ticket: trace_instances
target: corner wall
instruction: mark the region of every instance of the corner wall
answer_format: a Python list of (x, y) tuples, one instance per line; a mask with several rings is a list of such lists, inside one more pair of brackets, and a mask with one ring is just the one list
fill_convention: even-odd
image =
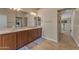
[(15, 13), (7, 8), (0, 8), (0, 15), (6, 15), (7, 17), (7, 27), (13, 27), (11, 26), (15, 25)]
[(73, 31), (73, 36), (74, 40), (79, 48), (79, 9), (76, 9), (75, 12), (74, 16), (74, 20)]
[(55, 42), (58, 42), (58, 36), (57, 23), (57, 9), (53, 8), (43, 8), (45, 9), (40, 9), (38, 12), (38, 14), (41, 18), (42, 22), (42, 25), (41, 25), (43, 29), (43, 37), (49, 40), (51, 40)]

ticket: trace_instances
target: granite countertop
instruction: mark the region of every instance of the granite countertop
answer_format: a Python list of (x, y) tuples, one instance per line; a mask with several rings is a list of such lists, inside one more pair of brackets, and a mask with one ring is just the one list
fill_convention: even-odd
[(5, 34), (10, 33), (17, 32), (25, 30), (28, 30), (40, 28), (42, 27), (21, 27), (19, 28), (4, 28), (0, 29), (0, 34)]

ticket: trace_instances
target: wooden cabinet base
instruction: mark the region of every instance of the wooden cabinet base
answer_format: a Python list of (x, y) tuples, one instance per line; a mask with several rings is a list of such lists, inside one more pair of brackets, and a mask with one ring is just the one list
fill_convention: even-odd
[(16, 39), (17, 43), (16, 42), (17, 45), (17, 49), (23, 46), (28, 43), (28, 29), (27, 31), (23, 31), (17, 32), (16, 38), (17, 40)]
[(9, 33), (11, 34), (6, 34), (1, 36), (2, 44), (2, 49), (5, 50), (15, 50), (16, 48), (16, 33)]
[(37, 29), (26, 30), (13, 33), (11, 33), (0, 35), (0, 50), (14, 50), (18, 49), (31, 42), (35, 40), (39, 37), (41, 37), (42, 33), (42, 29), (41, 28), (37, 28)]

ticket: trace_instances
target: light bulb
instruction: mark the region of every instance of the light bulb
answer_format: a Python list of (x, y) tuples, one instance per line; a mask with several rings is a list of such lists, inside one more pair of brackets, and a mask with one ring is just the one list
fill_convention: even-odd
[(30, 14), (36, 16), (36, 13), (34, 12), (30, 12)]

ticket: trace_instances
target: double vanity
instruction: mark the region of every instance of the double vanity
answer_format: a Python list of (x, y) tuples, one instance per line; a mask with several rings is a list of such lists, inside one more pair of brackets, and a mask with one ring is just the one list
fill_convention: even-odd
[(16, 50), (22, 47), (27, 44), (28, 44), (38, 38), (42, 36), (42, 28), (40, 27), (33, 27), (29, 28), (27, 27), (23, 27), (21, 28), (10, 28), (0, 29), (0, 50)]

